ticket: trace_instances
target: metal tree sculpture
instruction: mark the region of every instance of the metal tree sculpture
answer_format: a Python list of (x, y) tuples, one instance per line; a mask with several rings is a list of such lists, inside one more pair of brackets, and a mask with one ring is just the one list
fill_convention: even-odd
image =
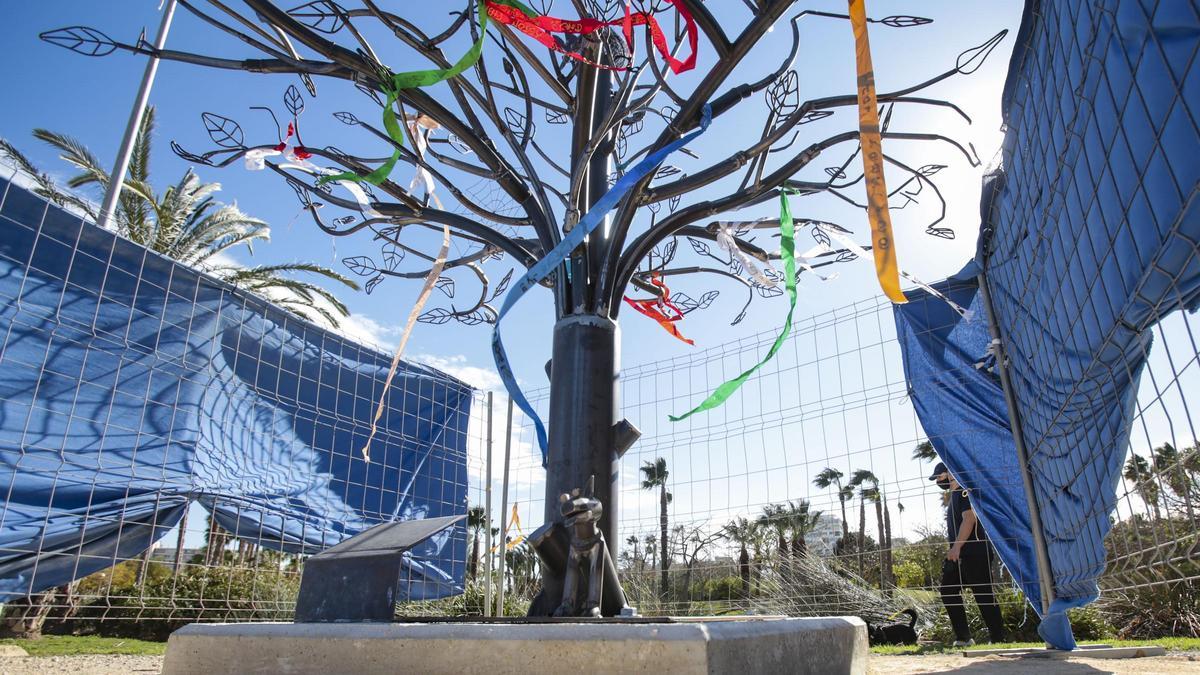
[[(512, 267), (494, 284), (482, 264), (505, 257), (527, 269), (553, 249), (629, 168), (698, 128), (707, 111), (715, 128), (758, 100), (766, 103), (757, 140), (708, 163), (686, 148), (635, 182), (596, 230), (541, 282), (553, 291), (557, 321), (553, 332), (545, 516), (553, 520), (558, 497), (596, 476), (596, 497), (605, 505), (602, 529), (616, 558), (617, 462), (623, 442), (615, 386), (619, 370), (617, 319), (628, 286), (680, 316), (713, 305), (719, 290), (668, 296), (666, 281), (701, 274), (741, 286), (747, 297), (732, 322), (741, 322), (753, 297), (781, 296), (780, 275), (770, 266), (781, 254), (753, 241), (755, 229), (779, 227), (779, 220), (713, 221), (715, 217), (791, 194), (832, 197), (866, 208), (855, 198), (865, 177), (849, 168), (861, 150), (851, 115), (843, 132), (802, 144), (800, 127), (858, 105), (856, 94), (802, 99), (796, 65), (804, 21), (846, 21), (847, 15), (798, 9), (788, 0), (747, 0), (723, 5), (720, 23), (700, 0), (574, 0), (558, 8), (582, 18), (566, 22), (550, 18), (552, 0), (540, 0), (540, 13), (511, 0), (461, 0), (441, 26), (423, 27), (392, 2), (315, 0), (286, 11), (267, 0), (243, 0), (237, 9), (219, 0), (178, 0), (189, 13), (262, 54), (239, 60), (119, 42), (90, 27), (71, 27), (42, 34), (47, 41), (93, 57), (123, 51), (220, 69), (297, 74), (310, 96), (316, 96), (315, 76), (350, 82), (386, 111), (384, 128), (346, 111), (334, 116), (387, 149), (376, 157), (354, 156), (331, 146), (304, 146), (298, 136), (305, 98), (293, 85), (283, 97), (291, 121), (284, 125), (266, 108), (278, 133), (258, 144), (231, 118), (204, 112), (204, 126), (218, 149), (194, 154), (173, 143), (175, 152), (189, 161), (220, 167), (239, 162), (276, 172), (286, 180), (321, 230), (336, 237), (369, 232), (381, 245), (379, 257), (357, 256), (344, 260), (351, 270), (368, 278), (367, 293), (388, 278), (423, 278), (436, 257), (421, 245), (448, 226), (457, 253), (444, 262), (444, 270), (469, 271), (481, 286), (469, 303), (430, 310), (420, 317), (425, 323), (493, 323), (498, 318), (494, 303), (510, 285)], [(887, 124), (894, 106), (941, 106), (967, 116), (950, 103), (916, 95), (931, 84), (976, 70), (1004, 36), (1003, 32), (962, 53), (952, 68), (901, 90), (879, 94), (884, 138), (950, 144), (977, 166), (974, 151), (941, 134), (891, 131)], [(946, 206), (932, 178), (944, 165), (912, 167), (886, 154), (883, 159), (906, 179), (888, 194), (895, 210), (932, 194), (941, 211), (925, 229), (932, 236), (952, 238), (953, 231), (940, 225)], [(863, 249), (834, 246), (849, 230), (827, 222), (799, 219), (824, 249), (797, 262), (804, 271), (855, 258)], [(435, 87), (398, 86), (396, 63), (382, 62), (368, 38), (391, 40), (409, 52), (402, 71), (415, 66), (451, 75)], [(683, 91), (666, 67), (685, 49), (712, 66)], [(763, 54), (754, 47), (776, 24), (790, 28), (790, 50)], [(895, 16), (868, 20), (884, 29), (921, 26), (928, 18)], [(700, 262), (676, 265), (680, 237)], [(756, 81), (730, 83), (733, 71), (762, 73)], [(437, 286), (452, 298), (456, 283), (446, 275)], [(538, 130), (564, 126), (543, 143)], [(726, 194), (710, 194), (725, 183), (737, 186)], [(742, 22), (734, 37), (722, 27)], [(736, 115), (742, 127), (752, 111)]]

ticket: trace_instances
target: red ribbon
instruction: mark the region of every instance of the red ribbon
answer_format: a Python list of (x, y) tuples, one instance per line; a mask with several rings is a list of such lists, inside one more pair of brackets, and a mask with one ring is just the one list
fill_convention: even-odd
[(300, 144), (300, 140), (297, 127), (294, 123), (289, 122), (285, 139), (274, 147), (275, 151), (281, 152), (285, 151), (293, 134), (297, 137), (298, 144), (292, 152), (292, 155), (301, 160), (310, 159), (313, 155), (305, 150), (304, 146)]
[(674, 73), (681, 74), (695, 67), (698, 43), (698, 33), (696, 24), (691, 14), (681, 0), (668, 0), (676, 9), (684, 21), (691, 54), (684, 60), (678, 60), (672, 56), (664, 33), (653, 15), (647, 12), (630, 12), (627, 4), (625, 18), (617, 21), (604, 21), (588, 18), (568, 20), (528, 13), (518, 8), (488, 0), (485, 4), (489, 18), (501, 24), (510, 25), (548, 48), (590, 65), (612, 70), (623, 70), (627, 69), (594, 63), (582, 55), (562, 48), (551, 33), (590, 34), (608, 26), (621, 26), (628, 48), (633, 49), (632, 26), (646, 25), (650, 32), (652, 43)]
[[(662, 290), (662, 298), (638, 299), (632, 299), (627, 296), (623, 298), (625, 302), (644, 315), (657, 321), (668, 333), (689, 345), (694, 345), (694, 341), (683, 336), (679, 331), (675, 323), (683, 318), (684, 314), (670, 299), (670, 291), (655, 273), (650, 279), (650, 283)], [(662, 310), (669, 310), (674, 313), (670, 316)]]

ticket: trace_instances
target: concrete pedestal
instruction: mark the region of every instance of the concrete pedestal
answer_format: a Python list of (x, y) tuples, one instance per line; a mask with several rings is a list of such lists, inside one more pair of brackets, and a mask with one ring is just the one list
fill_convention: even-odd
[(720, 620), (679, 620), (667, 623), (483, 623), (331, 624), (192, 624), (172, 633), (167, 649), (163, 674), (280, 673), (329, 675), (335, 673), (476, 673), (490, 675), (542, 673), (738, 673), (865, 674), (869, 649), (864, 622), (854, 617)]

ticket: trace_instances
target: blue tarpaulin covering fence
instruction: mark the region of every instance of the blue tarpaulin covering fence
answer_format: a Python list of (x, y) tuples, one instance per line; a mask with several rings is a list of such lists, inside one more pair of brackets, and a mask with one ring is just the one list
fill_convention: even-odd
[[(396, 376), (368, 463), (360, 454), (391, 357), (302, 321), (275, 307), (87, 223), (0, 180), (0, 482), (0, 600), (47, 590), (137, 556), (175, 527), (192, 501), (198, 501), (233, 535), (276, 550), (311, 555), (377, 523), (466, 512), (466, 448), (472, 389), (431, 368), (404, 363)], [(405, 599), (430, 599), (461, 592), (465, 563), (466, 530), (461, 525), (417, 549), (409, 560)]]
[[(1075, 646), (1064, 611), (1096, 599), (1105, 563), (1105, 542), (1128, 443), (1139, 377), (1150, 346), (1150, 328), (1171, 312), (1200, 302), (1200, 212), (1196, 203), (1200, 176), (1200, 6), (1193, 0), (1123, 0), (1044, 2), (1029, 1), (1005, 88), (1003, 171), (985, 184), (980, 256), (1009, 358), (1015, 397), (1049, 555), (1055, 600), (1040, 629), (1044, 638), (1063, 649)], [(933, 439), (948, 465), (979, 488), (978, 512), (996, 539), (1029, 533), (1029, 514), (1018, 482), (995, 475), (999, 467), (1016, 466), (1012, 438), (1001, 433), (1003, 404), (994, 381), (979, 381), (968, 395), (944, 390), (937, 383), (965, 374), (965, 365), (986, 358), (985, 334), (934, 305), (941, 301), (914, 294), (914, 302), (896, 309), (909, 381), (921, 420), (931, 437), (957, 423), (991, 431), (976, 439)], [(1021, 547), (1001, 546), (999, 552), (1013, 575), (1036, 598), (1034, 558)]]

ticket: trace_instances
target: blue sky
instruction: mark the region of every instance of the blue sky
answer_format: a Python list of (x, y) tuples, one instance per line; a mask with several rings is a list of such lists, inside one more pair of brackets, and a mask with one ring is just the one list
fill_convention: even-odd
[[(61, 0), (51, 3), (10, 3), (0, 37), (9, 53), (23, 56), (0, 73), (8, 104), (0, 112), (0, 135), (16, 143), (43, 168), (64, 176), (68, 168), (28, 135), (33, 126), (62, 131), (79, 138), (108, 163), (115, 153), (145, 61), (124, 53), (90, 59), (37, 40), (38, 32), (70, 25), (88, 25), (130, 43), (144, 27), (151, 39), (158, 23), (158, 0), (87, 1)], [(903, 29), (874, 26), (871, 35), (879, 91), (914, 84), (951, 67), (957, 54), (1006, 28), (1012, 32), (977, 73), (953, 78), (921, 93), (955, 102), (974, 120), (971, 126), (946, 111), (920, 106), (897, 108), (892, 129), (941, 133), (974, 145), (985, 166), (992, 161), (1001, 141), (999, 95), (1023, 4), (1017, 0), (990, 2), (874, 0), (868, 4), (870, 15), (918, 14), (936, 19), (932, 25)], [(240, 120), (254, 143), (274, 142), (274, 132), (267, 117), (248, 108), (266, 104), (282, 114), (282, 93), (295, 77), (211, 70), (164, 61), (150, 101), (159, 109), (153, 161), (156, 186), (161, 189), (189, 166), (168, 149), (172, 139), (194, 152), (211, 149), (199, 115), (209, 110)], [(971, 169), (959, 154), (943, 144), (897, 142), (886, 147), (913, 166), (938, 163), (949, 166), (937, 178), (949, 204), (946, 222), (959, 236), (952, 242), (924, 235), (931, 201), (893, 214), (901, 267), (931, 282), (959, 269), (974, 251), (981, 168)], [(247, 172), (239, 163), (225, 169), (194, 167), (202, 179), (224, 185), (218, 196), (273, 224), (273, 242), (256, 249), (255, 262), (307, 260), (337, 266), (344, 257), (378, 252), (368, 238), (332, 239), (317, 230), (284, 182), (270, 172)], [(787, 307), (785, 299), (755, 300), (741, 325), (728, 325), (741, 309), (742, 289), (686, 279), (672, 288), (696, 296), (712, 287), (723, 293), (710, 309), (691, 314), (680, 326), (698, 345), (692, 349), (668, 336), (653, 322), (628, 310), (620, 315), (627, 366), (679, 358), (738, 338), (778, 330)], [(853, 41), (848, 22), (808, 17), (801, 22), (802, 47), (796, 64), (802, 99), (854, 92)], [(375, 156), (387, 154), (376, 139), (333, 120), (332, 113), (345, 110), (375, 122), (379, 109), (346, 82), (318, 80), (319, 96), (309, 100), (301, 124), (307, 145), (330, 145)], [(489, 346), (490, 326), (419, 325), (406, 349), (489, 386), (496, 386)], [(549, 292), (535, 288), (505, 322), (505, 338), (516, 373), (528, 388), (542, 387), (553, 318)], [(420, 282), (386, 281), (372, 294), (343, 292), (342, 297), (358, 317), (359, 331), (390, 344), (412, 303)], [(797, 318), (810, 318), (879, 293), (871, 265), (863, 261), (837, 265), (838, 279), (828, 282), (802, 277)], [(765, 108), (757, 97), (721, 119), (692, 147), (702, 159), (672, 158), (685, 172), (699, 169), (749, 143), (761, 129)], [(255, 57), (254, 53), (179, 8), (167, 47), (222, 56)], [(865, 215), (832, 198), (793, 202), (797, 216), (837, 221), (853, 230), (859, 243), (868, 241)], [(782, 26), (767, 37), (729, 83), (757, 77), (775, 68), (791, 32)], [(416, 24), (429, 27), (446, 25), (447, 3), (391, 2)], [(828, 119), (802, 128), (801, 144), (856, 127), (854, 110), (847, 108)], [(411, 53), (371, 34), (381, 57), (395, 72), (428, 66)], [(729, 34), (735, 34), (748, 15), (741, 1), (721, 0), (707, 3)], [(671, 81), (686, 93), (712, 64), (712, 50), (701, 40), (697, 71)], [(847, 145), (814, 163), (807, 176), (823, 177), (822, 168), (840, 163), (852, 148)], [(846, 8), (843, 0), (813, 0), (796, 6), (839, 12)], [(548, 148), (562, 147), (553, 125), (539, 124), (539, 138)], [(778, 215), (775, 204), (728, 216), (736, 218)], [(737, 179), (714, 184), (704, 199), (736, 189)], [(559, 1), (554, 13), (571, 16), (570, 3)], [(492, 278), (503, 275), (506, 263), (493, 263)], [(648, 212), (635, 219), (635, 230), (646, 227)], [(451, 302), (435, 293), (432, 306), (446, 306)], [(457, 43), (446, 50), (454, 56), (466, 43)], [(462, 289), (469, 288), (469, 277), (456, 277)], [(758, 244), (777, 246), (761, 234)], [(813, 244), (802, 236), (800, 250)]]

